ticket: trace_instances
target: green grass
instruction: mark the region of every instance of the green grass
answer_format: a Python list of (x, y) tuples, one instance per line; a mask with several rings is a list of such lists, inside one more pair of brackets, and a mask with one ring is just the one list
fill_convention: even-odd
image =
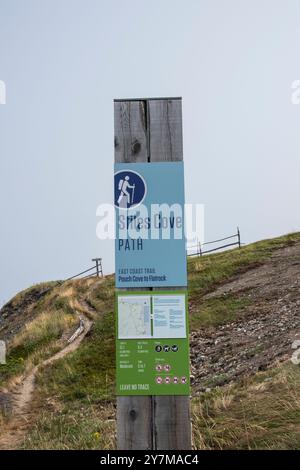
[(90, 303), (92, 307), (96, 309), (99, 313), (109, 311), (114, 308), (114, 300), (115, 282), (114, 277), (112, 274), (111, 276), (107, 276), (99, 288), (93, 289), (90, 291), (87, 299)]
[[(35, 423), (25, 440), (25, 448), (73, 449), (115, 448), (115, 425), (112, 419), (114, 415), (115, 348), (114, 327), (114, 276), (109, 276), (97, 285), (94, 280), (83, 280), (71, 281), (63, 287), (55, 287), (51, 293), (39, 300), (39, 308), (61, 309), (67, 315), (75, 308), (81, 310), (77, 298), (82, 297), (89, 307), (89, 314), (94, 321), (93, 328), (81, 344), (79, 349), (51, 365), (40, 370), (37, 376), (37, 385), (34, 399), (39, 410)], [(299, 368), (293, 366), (258, 375), (242, 383), (217, 389), (193, 399), (194, 442), (196, 448), (267, 448), (278, 446), (285, 448), (299, 446), (300, 438), (297, 426), (299, 422), (300, 378)], [(189, 302), (193, 308), (190, 317), (191, 329), (213, 327), (236, 319), (244, 315), (250, 301), (248, 297), (229, 294), (204, 300), (203, 296), (234, 277), (264, 263), (277, 249), (292, 245), (300, 240), (300, 232), (271, 240), (265, 240), (239, 249), (188, 260), (189, 285)], [(18, 354), (9, 356), (13, 373), (18, 373), (25, 352), (20, 350)], [(38, 350), (49, 344), (48, 340), (36, 344), (34, 349)], [(222, 376), (218, 376), (214, 385), (222, 384)], [(47, 405), (50, 399), (55, 410)]]
[(260, 241), (241, 248), (195, 258), (189, 258), (188, 262), (189, 282), (189, 295), (191, 300), (196, 299), (213, 290), (217, 286), (230, 278), (247, 270), (262, 264), (277, 250), (293, 244), (300, 241), (300, 234), (299, 232), (272, 239)]
[(39, 389), (42, 394), (52, 394), (58, 397), (63, 402), (80, 399), (93, 403), (113, 397), (114, 388), (115, 366), (114, 324), (113, 311), (105, 314), (102, 318), (95, 321), (89, 337), (84, 340), (80, 348), (66, 357), (40, 372), (37, 377), (37, 381)]
[(284, 366), (259, 374), (232, 386), (227, 386), (204, 394), (192, 400), (194, 438), (195, 448), (200, 449), (300, 449), (300, 367), (290, 364), (285, 364)]
[(75, 401), (72, 407), (65, 405), (62, 407), (54, 410), (50, 407), (41, 413), (31, 432), (27, 437), (22, 448), (25, 449), (47, 449), (64, 450), (111, 449), (116, 447), (115, 440), (115, 432), (114, 409), (113, 405), (108, 403), (101, 407), (86, 403), (84, 407), (80, 401)]
[(104, 449), (115, 448), (115, 411), (114, 407), (115, 367), (114, 319), (112, 310), (96, 320), (89, 336), (84, 339), (79, 349), (41, 371), (37, 374), (37, 392), (35, 398), (39, 403), (43, 403), (46, 397), (55, 397), (55, 402), (60, 408), (59, 412), (45, 411), (39, 414), (38, 419), (25, 440), (24, 448), (47, 449)]
[(195, 330), (200, 327), (216, 326), (233, 320), (244, 314), (244, 308), (250, 304), (249, 298), (230, 295), (224, 296), (218, 298), (203, 300), (203, 296), (230, 279), (258, 266), (262, 265), (276, 250), (292, 245), (300, 241), (300, 233), (293, 233), (285, 236), (258, 242), (243, 247), (211, 255), (188, 259), (188, 286), (189, 302), (192, 307), (190, 317), (191, 330)]
[(77, 324), (78, 320), (73, 313), (67, 313), (62, 310), (48, 310), (37, 315), (34, 319), (27, 323), (21, 332), (16, 335), (9, 346), (6, 364), (1, 365), (0, 386), (2, 386), (11, 378), (21, 374), (28, 368), (55, 353), (59, 348), (57, 342), (65, 330), (73, 327)]
[(240, 298), (232, 294), (228, 294), (223, 296), (209, 299), (208, 300), (199, 302), (196, 311), (194, 311), (190, 317), (190, 327), (192, 331), (199, 329), (201, 327), (215, 326), (225, 324), (236, 319), (237, 316), (241, 317), (245, 308), (250, 304), (249, 298), (244, 297)]

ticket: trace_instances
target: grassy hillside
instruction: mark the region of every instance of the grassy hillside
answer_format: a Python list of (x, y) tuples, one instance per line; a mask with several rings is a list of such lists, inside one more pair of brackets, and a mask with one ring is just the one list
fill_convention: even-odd
[(288, 450), (300, 449), (300, 368), (291, 363), (287, 363), (244, 379), (235, 384), (218, 388), (212, 391), (193, 398), (192, 402), (194, 437), (194, 444), (197, 449), (278, 449)]
[[(25, 448), (73, 449), (94, 448), (115, 448), (114, 347), (114, 277), (110, 276), (103, 280), (89, 279), (70, 281), (62, 286), (55, 286), (32, 306), (26, 307), (29, 311), (27, 324), (18, 330), (10, 340), (7, 366), (0, 369), (0, 386), (7, 385), (11, 379), (61, 347), (62, 335), (71, 330), (77, 322), (73, 311), (82, 311), (93, 319), (94, 325), (78, 350), (61, 360), (39, 372), (32, 408), (33, 417), (30, 430), (23, 444)], [(268, 448), (274, 446), (289, 448), (296, 446), (300, 416), (299, 368), (294, 366), (282, 365), (271, 370), (241, 379), (236, 383), (197, 394), (192, 400), (195, 448)], [(188, 259), (190, 316), (191, 330), (196, 332), (200, 329), (211, 329), (243, 317), (252, 300), (236, 293), (212, 297), (208, 295), (220, 286), (246, 272), (264, 264), (277, 250), (300, 242), (300, 232), (286, 236), (249, 245), (243, 248), (203, 257)], [(14, 308), (22, 302), (22, 294), (12, 301)]]

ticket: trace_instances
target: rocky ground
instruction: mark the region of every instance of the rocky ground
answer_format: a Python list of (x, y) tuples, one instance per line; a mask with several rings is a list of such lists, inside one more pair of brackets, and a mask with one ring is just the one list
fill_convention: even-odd
[(42, 299), (49, 291), (51, 287), (51, 283), (48, 284), (41, 284), (34, 287), (23, 292), (20, 296), (22, 295), (22, 299), (18, 297), (18, 301), (14, 298), (6, 304), (5, 304), (1, 310), (0, 321), (0, 333), (1, 339), (7, 341), (23, 328), (25, 323), (31, 320), (35, 315), (35, 310), (38, 301)]
[(230, 382), (241, 376), (246, 376), (269, 367), (277, 361), (287, 360), (293, 354), (292, 345), (295, 340), (300, 338), (300, 243), (293, 246), (276, 251), (264, 265), (246, 272), (230, 282), (222, 285), (213, 292), (206, 295), (204, 299), (225, 297), (232, 294), (247, 300), (247, 305), (244, 309), (242, 318), (218, 327), (203, 328), (191, 334), (191, 351), (193, 382), (193, 389), (196, 394), (207, 389)]

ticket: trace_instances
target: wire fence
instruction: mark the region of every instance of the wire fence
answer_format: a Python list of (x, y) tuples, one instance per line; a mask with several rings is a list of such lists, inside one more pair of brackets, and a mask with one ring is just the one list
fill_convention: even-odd
[[(63, 280), (58, 280), (60, 281), (55, 282), (55, 284), (43, 290), (43, 294), (44, 294), (50, 291), (54, 288), (58, 286), (62, 285), (66, 282), (80, 277), (82, 279), (95, 276), (96, 277), (103, 277), (103, 273), (101, 260), (99, 257), (98, 259), (91, 260), (96, 262), (96, 264), (95, 265), (87, 269), (69, 277)], [(87, 275), (83, 276), (81, 275), (88, 273)]]
[[(197, 241), (197, 244), (187, 247), (187, 256), (189, 257), (196, 256), (200, 256), (220, 250), (235, 246), (241, 247), (242, 243), (241, 244), (241, 239), (239, 227), (237, 227), (237, 232), (233, 235), (228, 236), (215, 240), (203, 243)], [(204, 248), (208, 245), (213, 245), (217, 243), (226, 242), (235, 239), (235, 241), (218, 246), (207, 249)]]
[[(46, 288), (41, 291), (41, 295), (43, 296), (55, 288), (62, 285), (68, 281), (78, 278), (84, 279), (90, 277), (103, 277), (103, 274), (101, 258), (96, 258), (91, 261), (95, 261), (95, 265), (65, 279), (54, 282), (51, 286)], [(0, 310), (5, 306), (7, 302), (4, 300), (2, 300), (0, 306)]]

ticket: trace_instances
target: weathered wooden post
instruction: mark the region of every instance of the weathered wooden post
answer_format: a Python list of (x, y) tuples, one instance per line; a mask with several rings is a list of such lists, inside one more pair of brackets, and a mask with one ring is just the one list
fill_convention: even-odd
[(240, 233), (239, 227), (237, 227), (237, 232), (238, 240), (238, 244), (239, 248), (241, 248), (241, 244)]
[(200, 242), (199, 240), (198, 245), (198, 252), (201, 257), (202, 255), (201, 240)]
[(101, 274), (101, 277), (103, 277), (102, 262), (102, 258), (96, 258), (92, 259), (96, 264), (96, 275), (98, 278)]
[[(115, 163), (147, 163), (168, 162), (182, 162), (183, 158), (182, 123), (182, 107), (181, 98), (137, 99), (115, 100), (114, 104), (115, 146)], [(189, 377), (181, 377), (182, 381), (181, 389), (186, 394), (143, 395), (117, 396), (117, 441), (118, 449), (135, 450), (142, 449), (162, 450), (191, 449), (190, 397), (186, 392), (184, 378), (189, 382)], [(166, 287), (157, 288), (158, 284), (147, 288), (143, 286), (143, 295), (148, 288), (149, 295), (154, 287), (156, 293), (160, 289), (168, 290), (168, 295), (172, 289), (178, 293), (185, 291), (184, 282), (177, 285), (171, 284)], [(125, 198), (126, 190), (122, 190), (125, 172), (118, 188), (122, 193), (118, 201)], [(188, 344), (188, 336), (184, 339), (178, 339), (179, 348), (185, 349), (185, 340)], [(139, 288), (128, 288), (122, 287), (121, 291), (129, 293), (133, 291), (138, 294)], [(181, 350), (177, 357), (173, 352), (172, 359), (180, 357)], [(125, 348), (129, 346), (125, 343), (118, 347)], [(180, 378), (172, 377), (175, 383)], [(177, 391), (176, 387), (172, 384), (171, 389)], [(159, 342), (155, 342), (156, 347), (160, 348)], [(131, 196), (126, 195), (128, 203)], [(176, 351), (176, 344), (171, 347)], [(155, 301), (151, 297), (151, 304)], [(158, 369), (160, 364), (156, 362)], [(188, 348), (186, 354), (188, 358)]]

